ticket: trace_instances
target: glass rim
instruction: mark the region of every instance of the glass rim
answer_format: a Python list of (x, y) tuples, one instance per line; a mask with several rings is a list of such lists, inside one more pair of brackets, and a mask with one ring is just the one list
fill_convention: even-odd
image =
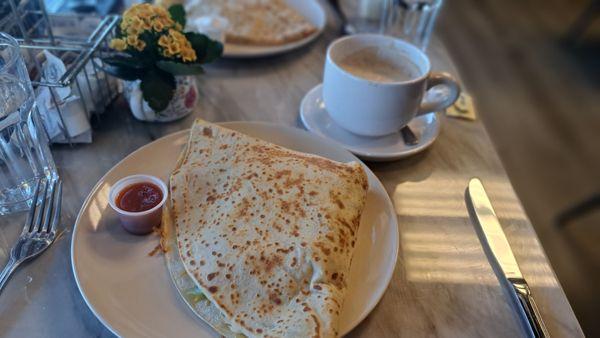
[[(421, 5), (426, 4), (432, 8), (433, 9), (437, 9), (442, 6), (443, 0), (428, 0), (424, 1), (412, 0), (406, 0), (401, 2), (407, 5), (409, 4), (414, 6), (415, 5)], [(420, 10), (422, 9), (417, 9)]]
[(0, 32), (0, 45), (5, 45), (9, 47), (11, 55), (6, 63), (0, 66), (0, 72), (3, 72), (7, 68), (11, 67), (16, 61), (16, 60), (20, 54), (20, 50), (19, 45), (16, 39), (10, 35), (4, 32)]

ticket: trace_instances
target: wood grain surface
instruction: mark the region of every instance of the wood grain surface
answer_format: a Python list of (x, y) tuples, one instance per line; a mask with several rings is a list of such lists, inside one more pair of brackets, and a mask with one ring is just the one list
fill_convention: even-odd
[[(522, 270), (529, 282), (551, 334), (555, 337), (575, 337), (583, 335), (578, 323), (525, 215), (481, 122), (443, 119), (443, 128), (438, 140), (428, 151), (405, 160), (388, 163), (367, 163), (384, 184), (395, 205), (400, 229), (400, 252), (393, 279), (379, 305), (349, 336), (356, 337), (511, 337), (523, 335), (482, 249), (467, 213), (464, 192), (470, 177), (477, 176), (484, 182)], [(95, 123), (94, 142), (88, 145), (52, 147), (55, 160), (64, 179), (64, 196), (62, 222), (64, 233), (46, 253), (18, 271), (0, 296), (0, 335), (8, 337), (112, 337), (87, 307), (77, 289), (71, 270), (69, 249), (74, 221), (85, 198), (98, 179), (115, 164), (134, 150), (164, 135), (189, 127), (196, 116), (211, 121), (249, 120), (272, 122), (299, 127), (298, 106), (304, 94), (320, 82), (326, 46), (336, 37), (338, 27), (331, 17), (324, 36), (306, 48), (283, 56), (256, 60), (223, 60), (207, 68), (206, 74), (198, 78), (200, 97), (196, 113), (182, 120), (166, 124), (145, 123), (134, 120), (123, 101), (119, 100)], [(0, 264), (7, 260), (8, 250), (20, 231), (24, 215), (0, 218)], [(434, 43), (430, 50), (435, 69), (457, 74), (442, 45)]]
[(437, 30), (477, 103), (481, 118), (514, 186), (585, 333), (591, 337), (600, 337), (600, 323), (597, 316), (600, 311), (600, 245), (600, 208), (562, 226), (558, 224), (560, 214), (600, 192), (600, 98), (600, 13), (596, 13), (596, 19), (577, 43), (566, 39), (567, 32), (575, 21), (594, 1), (587, 0), (553, 1), (526, 0), (512, 1), (482, 0), (447, 0), (437, 23)]

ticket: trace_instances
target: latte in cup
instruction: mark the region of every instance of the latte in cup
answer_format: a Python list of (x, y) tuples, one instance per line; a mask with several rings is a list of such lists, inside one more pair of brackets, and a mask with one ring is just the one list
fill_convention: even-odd
[(393, 49), (385, 49), (374, 46), (363, 48), (353, 52), (341, 58), (337, 63), (345, 71), (353, 75), (370, 81), (387, 83), (408, 81), (416, 78), (420, 76), (418, 67), (408, 59), (404, 57)]
[[(376, 34), (357, 34), (338, 39), (329, 46), (325, 63), (323, 82), (323, 102), (330, 117), (339, 126), (357, 135), (375, 137), (396, 133), (416, 116), (442, 110), (451, 105), (458, 97), (460, 89), (456, 81), (449, 74), (431, 72), (431, 64), (426, 54), (406, 41), (388, 36)], [(438, 85), (446, 88), (443, 95), (437, 96), (431, 100), (424, 101), (423, 98), (429, 89)]]

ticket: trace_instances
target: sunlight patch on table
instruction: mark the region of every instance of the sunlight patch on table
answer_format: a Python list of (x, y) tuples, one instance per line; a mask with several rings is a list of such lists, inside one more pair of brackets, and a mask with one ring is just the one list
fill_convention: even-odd
[[(464, 198), (465, 185), (448, 180), (430, 178), (426, 185), (415, 182), (406, 182), (396, 187), (393, 197), (400, 222), (401, 252), (403, 259), (408, 282), (498, 285), (498, 280), (483, 249), (469, 217)], [(531, 229), (509, 184), (487, 179), (484, 183), (499, 214), (511, 222), (504, 227), (513, 251), (525, 276), (531, 285), (538, 287), (558, 287), (554, 276), (535, 234)]]

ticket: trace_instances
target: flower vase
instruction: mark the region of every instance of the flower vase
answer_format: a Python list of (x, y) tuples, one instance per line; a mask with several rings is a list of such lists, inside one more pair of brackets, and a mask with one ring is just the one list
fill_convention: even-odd
[(180, 119), (192, 113), (197, 102), (198, 94), (195, 77), (189, 76), (176, 76), (176, 88), (173, 97), (166, 108), (162, 111), (158, 112), (154, 111), (143, 98), (142, 92), (140, 88), (141, 80), (129, 81), (124, 81), (123, 94), (129, 105), (132, 113), (135, 118), (142, 121), (155, 122), (168, 122)]

